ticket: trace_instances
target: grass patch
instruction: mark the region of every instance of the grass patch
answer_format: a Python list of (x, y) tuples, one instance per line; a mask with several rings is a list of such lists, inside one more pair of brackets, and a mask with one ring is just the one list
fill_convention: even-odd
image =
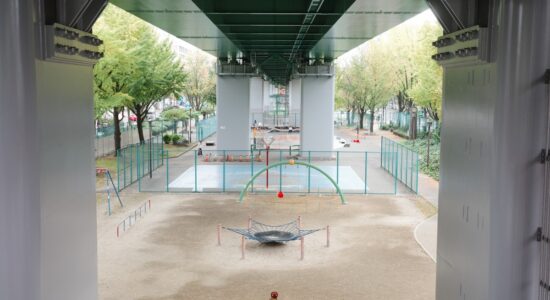
[(164, 146), (164, 150), (169, 152), (169, 158), (175, 158), (181, 155), (187, 151), (192, 148), (196, 145), (196, 143), (192, 143), (187, 146), (176, 145), (170, 144), (165, 144)]
[(96, 168), (105, 168), (109, 170), (112, 176), (115, 176), (117, 171), (117, 161), (115, 156), (114, 155), (111, 155), (102, 157), (96, 159)]

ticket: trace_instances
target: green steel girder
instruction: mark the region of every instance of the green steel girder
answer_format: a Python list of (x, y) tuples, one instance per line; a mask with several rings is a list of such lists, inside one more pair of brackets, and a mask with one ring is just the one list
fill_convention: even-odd
[[(240, 0), (111, 0), (112, 3), (210, 53), (223, 60), (239, 58), (254, 62), (260, 67), (261, 71), (278, 84), (286, 84), (291, 77), (297, 64), (307, 64), (319, 59), (330, 61), (382, 32), (427, 9), (426, 0)], [(276, 55), (277, 61), (263, 65), (263, 62)]]

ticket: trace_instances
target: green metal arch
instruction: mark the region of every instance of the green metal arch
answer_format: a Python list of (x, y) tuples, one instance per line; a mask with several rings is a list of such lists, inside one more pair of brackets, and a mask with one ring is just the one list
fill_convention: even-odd
[(252, 176), (243, 189), (240, 194), (239, 203), (242, 203), (246, 192), (255, 179), (263, 173), (272, 168), (284, 165), (301, 165), (305, 166), (309, 168), (312, 168), (318, 171), (322, 174), (333, 184), (336, 189), (336, 191), (340, 197), (341, 203), (346, 205), (347, 203), (341, 190), (335, 180), (329, 175), (318, 167), (312, 164), (304, 162), (299, 161), (295, 161), (291, 164), (290, 161), (282, 161), (265, 167)]

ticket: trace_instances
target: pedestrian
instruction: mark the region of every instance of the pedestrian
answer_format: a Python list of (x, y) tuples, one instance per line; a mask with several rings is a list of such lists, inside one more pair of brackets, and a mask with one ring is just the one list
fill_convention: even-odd
[(199, 146), (197, 153), (198, 156), (202, 156), (203, 154), (202, 148), (200, 147)]

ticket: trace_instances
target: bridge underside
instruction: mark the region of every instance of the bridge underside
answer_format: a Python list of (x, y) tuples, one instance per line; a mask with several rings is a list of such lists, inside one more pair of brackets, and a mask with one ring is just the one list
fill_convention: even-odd
[[(536, 231), (540, 225), (547, 258), (549, 229), (542, 210), (545, 166), (539, 159), (541, 150), (547, 147), (548, 96), (544, 79), (545, 70), (550, 67), (550, 2), (539, 0), (427, 0), (342, 1), (316, 0), (217, 1), (199, 0), (112, 0), (114, 4), (219, 57), (218, 118), (225, 120), (224, 128), (235, 128), (243, 147), (249, 139), (248, 109), (261, 95), (249, 87), (266, 87), (265, 80), (294, 87), (300, 94), (302, 120), (315, 120), (317, 131), (302, 124), (303, 130), (316, 132), (325, 139), (331, 135), (334, 81), (331, 66), (333, 60), (354, 47), (429, 7), (433, 9), (453, 44), (461, 46), (463, 29), (483, 31), (483, 42), (464, 53), (463, 49), (449, 51), (447, 46), (437, 49), (444, 73), (437, 270), (437, 299), (493, 299), (506, 300), (529, 299), (549, 299), (548, 259), (542, 260)], [(55, 44), (47, 33), (56, 22), (85, 36), (106, 4), (107, 0), (2, 0), (0, 4), (0, 91), (0, 202), (0, 299), (97, 299), (97, 263), (93, 160), (93, 107), (92, 60), (79, 57), (77, 64), (65, 54), (47, 52)], [(235, 121), (226, 113), (240, 110), (247, 122)], [(304, 140), (312, 147), (325, 147), (329, 144)], [(546, 275), (539, 277), (539, 268), (543, 268)], [(87, 40), (84, 47), (94, 47)]]

